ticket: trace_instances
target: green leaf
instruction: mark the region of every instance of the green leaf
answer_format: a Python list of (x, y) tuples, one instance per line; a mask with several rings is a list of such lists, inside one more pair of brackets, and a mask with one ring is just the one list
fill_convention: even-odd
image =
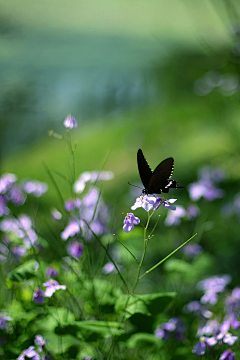
[(183, 273), (187, 273), (191, 272), (192, 266), (192, 265), (188, 263), (181, 259), (171, 259), (167, 261), (166, 261), (164, 265), (164, 270), (169, 271), (174, 271)]
[[(176, 295), (175, 293), (155, 293), (151, 294), (137, 295), (132, 295), (128, 303), (125, 315), (127, 319), (133, 315), (137, 313), (139, 314), (143, 314), (147, 316), (155, 315), (163, 311), (166, 306)], [(121, 295), (117, 300), (115, 306), (115, 310), (117, 313), (125, 311), (125, 308), (128, 296), (126, 295)]]
[(27, 280), (36, 276), (36, 272), (37, 266), (36, 268), (37, 262), (34, 260), (32, 259), (25, 262), (25, 263), (17, 267), (7, 275), (7, 280), (11, 280), (17, 282), (21, 282), (25, 280)]
[(123, 324), (116, 322), (108, 321), (110, 322), (102, 321), (94, 321), (88, 320), (90, 321), (76, 321), (70, 324), (61, 325), (56, 327), (55, 332), (58, 334), (64, 334), (69, 333), (73, 334), (81, 339), (83, 338), (89, 341), (95, 341), (100, 338), (108, 338), (114, 336), (121, 336), (124, 332), (123, 328)]
[(85, 300), (93, 301), (94, 296), (100, 306), (110, 305), (114, 305), (117, 299), (122, 293), (121, 289), (115, 287), (106, 280), (99, 279), (95, 279), (92, 281), (85, 281), (84, 284), (84, 289), (82, 289), (82, 295)]
[(162, 343), (162, 341), (156, 338), (157, 337), (153, 334), (143, 333), (138, 333), (133, 335), (128, 339), (127, 343), (128, 347), (134, 349), (138, 348), (139, 349), (146, 349), (146, 347), (153, 347), (151, 346), (156, 345), (159, 347)]

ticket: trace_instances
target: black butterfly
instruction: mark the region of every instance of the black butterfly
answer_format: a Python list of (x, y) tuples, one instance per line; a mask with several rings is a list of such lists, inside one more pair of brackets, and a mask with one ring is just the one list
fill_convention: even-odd
[(174, 180), (170, 180), (173, 173), (174, 167), (174, 159), (171, 157), (164, 160), (159, 164), (153, 172), (149, 166), (145, 158), (141, 149), (139, 149), (137, 155), (137, 160), (140, 177), (144, 187), (143, 193), (150, 194), (156, 193), (159, 194), (162, 192), (164, 193), (168, 193), (170, 188), (184, 188), (178, 186), (178, 182)]

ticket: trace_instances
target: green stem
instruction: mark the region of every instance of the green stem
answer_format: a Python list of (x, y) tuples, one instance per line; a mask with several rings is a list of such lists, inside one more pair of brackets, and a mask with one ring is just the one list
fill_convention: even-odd
[(196, 234), (191, 237), (191, 238), (186, 241), (176, 249), (168, 255), (158, 263), (143, 274), (139, 279), (139, 280), (152, 271), (156, 268), (161, 264), (175, 253), (185, 245), (197, 235), (197, 232)]

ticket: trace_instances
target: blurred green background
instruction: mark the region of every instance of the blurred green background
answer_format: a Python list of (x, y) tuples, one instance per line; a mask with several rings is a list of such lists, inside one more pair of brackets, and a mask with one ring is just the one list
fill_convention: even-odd
[[(236, 219), (230, 221), (220, 218), (219, 210), (227, 198), (231, 199), (239, 190), (240, 168), (240, 116), (239, 111), (240, 39), (239, 21), (240, 7), (238, 1), (159, 0), (117, 1), (42, 0), (6, 1), (0, 0), (0, 96), (1, 172), (16, 173), (20, 179), (29, 177), (50, 183), (48, 195), (42, 200), (46, 207), (58, 206), (58, 197), (43, 165), (43, 160), (51, 170), (68, 174), (70, 157), (64, 142), (48, 136), (48, 129), (63, 134), (63, 120), (70, 112), (78, 121), (78, 129), (72, 132), (73, 141), (77, 141), (76, 158), (76, 174), (89, 170), (112, 170), (115, 174), (115, 180), (103, 183), (105, 198), (113, 204), (118, 219), (116, 225), (122, 224), (123, 214), (129, 211), (134, 199), (130, 194), (128, 181), (136, 183), (139, 179), (136, 163), (136, 151), (141, 147), (153, 169), (163, 158), (171, 156), (175, 159), (174, 176), (186, 189), (173, 192), (170, 197), (178, 197), (178, 204), (188, 205), (187, 185), (197, 179), (197, 171), (203, 164), (221, 168), (226, 172), (227, 180), (225, 184), (226, 198), (218, 201), (215, 205), (202, 203), (205, 220), (201, 220), (195, 228), (189, 227), (182, 231), (180, 239), (185, 240), (196, 231), (200, 232), (205, 249), (216, 256), (217, 261), (211, 261), (212, 271), (228, 272), (230, 263), (237, 282), (238, 262), (237, 258), (239, 225)], [(62, 194), (66, 197), (71, 196), (71, 192), (61, 177), (57, 177)], [(211, 231), (204, 235), (205, 223), (209, 221), (206, 214), (207, 209), (211, 215)], [(170, 240), (166, 253), (173, 247)], [(171, 237), (177, 237), (173, 231)]]

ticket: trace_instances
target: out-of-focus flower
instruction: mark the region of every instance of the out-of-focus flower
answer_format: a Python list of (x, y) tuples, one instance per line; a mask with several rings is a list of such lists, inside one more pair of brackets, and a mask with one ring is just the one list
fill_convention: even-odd
[(188, 244), (184, 246), (183, 249), (184, 254), (185, 254), (191, 257), (192, 258), (193, 258), (197, 255), (202, 252), (202, 247), (198, 244)]
[(198, 329), (197, 336), (201, 336), (205, 335), (210, 336), (210, 335), (215, 336), (219, 333), (220, 329), (220, 324), (215, 320), (208, 320), (206, 324)]
[(197, 285), (198, 288), (205, 291), (205, 294), (201, 297), (201, 302), (204, 303), (216, 304), (218, 297), (217, 293), (222, 292), (225, 290), (225, 286), (231, 281), (231, 277), (228, 275), (225, 275), (221, 276), (217, 276), (211, 277), (199, 282)]
[(88, 182), (93, 183), (97, 182), (95, 181), (109, 180), (113, 179), (114, 175), (113, 172), (109, 171), (100, 171), (102, 172), (97, 171), (94, 171), (90, 172), (86, 172), (82, 173), (74, 184), (73, 187), (75, 193), (82, 193), (84, 190)]
[(8, 194), (9, 198), (14, 205), (19, 206), (23, 205), (26, 199), (26, 195), (23, 192), (19, 186), (15, 185), (9, 189)]
[(200, 212), (200, 209), (194, 204), (190, 205), (189, 205), (186, 210), (187, 212), (187, 218), (190, 220), (192, 220), (196, 218)]
[(62, 290), (66, 290), (66, 285), (59, 285), (59, 283), (55, 280), (51, 279), (49, 280), (45, 283), (43, 283), (43, 286), (47, 287), (45, 292), (44, 295), (46, 297), (51, 297), (53, 293), (57, 290), (62, 289)]
[(24, 180), (23, 185), (23, 189), (27, 194), (31, 194), (37, 197), (41, 197), (44, 193), (45, 194), (48, 189), (48, 185), (46, 183), (34, 180), (27, 180), (29, 181)]
[(30, 346), (29, 348), (23, 351), (21, 355), (16, 359), (19, 360), (24, 360), (25, 358), (25, 356), (29, 358), (33, 358), (35, 360), (40, 360), (40, 355), (34, 350), (35, 348), (34, 346)]
[(193, 201), (197, 201), (198, 200), (202, 197), (209, 201), (211, 201), (217, 198), (219, 198), (223, 197), (224, 193), (224, 191), (215, 187), (215, 184), (223, 180), (224, 178), (224, 173), (222, 170), (218, 169), (214, 169), (210, 167), (205, 167), (199, 170), (199, 179), (198, 181), (191, 184), (190, 184), (188, 188), (190, 197)]
[[(117, 271), (113, 263), (112, 262), (108, 262), (108, 264), (107, 262), (103, 268), (102, 267), (102, 271), (105, 275), (106, 274), (116, 273)], [(117, 264), (116, 265), (119, 271), (123, 271), (123, 267)]]
[(41, 352), (43, 351), (43, 347), (48, 341), (49, 340), (45, 340), (41, 335), (36, 335), (34, 342), (36, 343), (34, 344), (39, 346), (38, 351)]
[(45, 294), (44, 291), (39, 288), (35, 289), (35, 290), (33, 294), (33, 298), (34, 302), (38, 304), (42, 304), (44, 301)]
[(132, 210), (136, 210), (136, 209), (141, 207), (148, 212), (149, 211), (153, 208), (156, 203), (156, 198), (154, 196), (148, 195), (141, 195), (141, 196), (137, 198), (134, 204), (131, 208)]
[(234, 336), (228, 332), (224, 333), (226, 332), (220, 332), (217, 336), (217, 340), (221, 340), (223, 342), (228, 344), (229, 345), (233, 345), (238, 339), (238, 337), (236, 336)]
[(185, 209), (181, 206), (176, 206), (176, 210), (174, 211), (171, 210), (169, 211), (164, 223), (165, 223), (166, 226), (176, 226), (180, 224), (181, 222), (181, 218), (185, 216), (186, 214), (186, 213)]
[(58, 221), (61, 220), (62, 216), (62, 214), (56, 209), (52, 209), (51, 214), (51, 216), (54, 221)]
[(81, 204), (81, 200), (77, 198), (77, 199), (74, 200), (72, 199), (65, 201), (64, 206), (66, 210), (66, 211), (70, 212), (74, 210), (75, 209), (80, 208)]
[(7, 200), (8, 201), (5, 195), (0, 194), (0, 216), (8, 215), (10, 212), (10, 211), (6, 204), (7, 204)]
[(137, 217), (135, 217), (133, 213), (128, 213), (124, 220), (123, 230), (126, 232), (129, 232), (133, 230), (135, 225), (138, 225), (140, 223), (140, 219)]
[(176, 318), (173, 318), (168, 321), (169, 322), (163, 323), (155, 330), (155, 336), (162, 339), (167, 340), (170, 338), (170, 333), (176, 332), (175, 333), (176, 339), (181, 340), (183, 339), (183, 333), (184, 327), (180, 319)]
[(209, 311), (198, 301), (193, 301), (184, 306), (184, 311), (187, 312), (193, 312), (197, 314), (197, 315), (206, 319), (207, 319), (211, 318), (212, 314), (213, 313)]
[(223, 352), (225, 353), (221, 354), (221, 355), (219, 360), (236, 360), (235, 356), (234, 358), (235, 353), (230, 349), (227, 350)]
[(76, 128), (77, 128), (77, 123), (74, 117), (69, 114), (65, 119), (63, 124), (64, 124), (65, 127), (69, 129)]
[(66, 240), (70, 237), (72, 237), (79, 233), (80, 231), (80, 225), (76, 222), (73, 221), (69, 223), (61, 234), (61, 238), (65, 241)]
[(7, 321), (12, 321), (13, 319), (12, 317), (3, 315), (4, 314), (0, 314), (0, 329), (2, 330), (6, 330), (7, 326)]
[(47, 266), (46, 273), (46, 277), (50, 278), (53, 277), (57, 277), (59, 276), (59, 272), (55, 267), (51, 266), (49, 266), (48, 268)]
[(226, 311), (227, 313), (232, 315), (233, 314), (238, 313), (240, 302), (240, 287), (237, 287), (233, 289), (232, 294), (228, 296), (225, 300), (226, 307)]
[(76, 258), (80, 258), (82, 256), (83, 250), (83, 244), (78, 241), (74, 241), (70, 243), (69, 243), (67, 247), (68, 254)]
[(17, 180), (17, 176), (13, 174), (8, 173), (4, 173), (0, 178), (0, 194), (5, 194), (12, 186)]
[(19, 216), (18, 221), (19, 219), (17, 235), (20, 238), (22, 238), (26, 247), (29, 248), (35, 243), (38, 238), (38, 237), (35, 231), (32, 227), (33, 226), (32, 221), (28, 215), (23, 214)]
[(201, 337), (199, 342), (195, 345), (193, 350), (192, 351), (192, 352), (197, 354), (198, 355), (204, 355), (206, 350), (207, 345), (209, 347), (210, 347), (214, 346), (217, 342), (216, 338), (214, 337), (209, 338), (207, 337)]

